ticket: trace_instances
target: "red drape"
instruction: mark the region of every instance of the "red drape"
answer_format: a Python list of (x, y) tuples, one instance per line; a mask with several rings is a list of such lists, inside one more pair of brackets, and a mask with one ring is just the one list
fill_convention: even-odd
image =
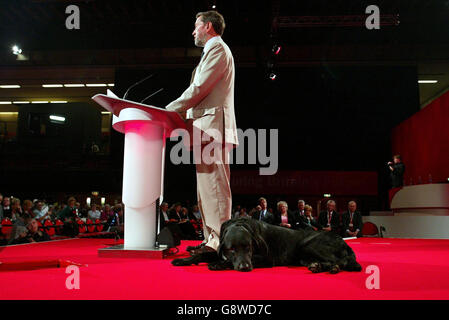
[(401, 155), (406, 168), (404, 179), (406, 185), (432, 182), (434, 183), (447, 181), (449, 177), (449, 91), (400, 124), (392, 130), (392, 153)]

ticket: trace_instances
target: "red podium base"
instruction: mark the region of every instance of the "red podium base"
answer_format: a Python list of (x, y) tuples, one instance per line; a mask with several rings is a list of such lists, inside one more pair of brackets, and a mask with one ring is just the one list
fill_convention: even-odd
[(163, 259), (168, 255), (169, 249), (166, 245), (160, 245), (159, 248), (145, 249), (125, 249), (123, 244), (121, 245), (98, 249), (98, 257), (115, 258), (135, 258), (158, 259)]

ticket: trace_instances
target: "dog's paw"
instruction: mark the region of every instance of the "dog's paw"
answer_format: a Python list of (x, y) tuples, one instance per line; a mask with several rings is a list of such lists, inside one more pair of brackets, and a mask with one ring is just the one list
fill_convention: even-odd
[(174, 266), (187, 266), (191, 265), (191, 262), (186, 259), (182, 258), (177, 258), (179, 259), (175, 259), (171, 261), (171, 264)]
[(337, 265), (333, 265), (335, 266), (332, 266), (329, 272), (329, 273), (334, 274), (339, 273), (341, 271), (339, 266)]
[(226, 270), (227, 269), (226, 265), (223, 264), (219, 262), (212, 262), (208, 264), (208, 269), (214, 271)]
[(316, 262), (309, 264), (308, 269), (313, 273), (317, 273), (322, 272), (322, 268), (320, 263)]

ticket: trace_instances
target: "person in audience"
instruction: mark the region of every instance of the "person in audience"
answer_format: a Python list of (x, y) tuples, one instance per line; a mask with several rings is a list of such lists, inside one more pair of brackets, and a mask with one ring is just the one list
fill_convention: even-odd
[(238, 218), (240, 214), (241, 207), (242, 206), (238, 205), (234, 208), (233, 213), (234, 211), (232, 218)]
[(76, 205), (75, 207), (76, 199), (73, 197), (69, 197), (69, 198), (66, 205), (63, 204), (61, 209), (58, 214), (58, 218), (62, 220), (63, 221), (68, 220), (66, 219), (72, 220), (76, 219)]
[(50, 212), (48, 206), (44, 207), (43, 201), (39, 200), (38, 200), (35, 205), (35, 209), (33, 211), (33, 217), (39, 221), (41, 222), (49, 218)]
[(249, 214), (247, 213), (246, 208), (242, 207), (240, 210), (238, 217), (240, 218), (244, 217), (242, 218), (251, 218)]
[(169, 220), (171, 222), (175, 222), (177, 223), (181, 221), (181, 211), (182, 207), (181, 203), (177, 202), (178, 203), (175, 203), (169, 213)]
[(297, 205), (297, 210), (294, 211), (293, 214), (295, 218), (296, 222), (294, 229), (305, 228), (303, 227), (306, 226), (301, 223), (306, 221), (303, 219), (305, 215), (304, 206), (305, 208), (305, 201), (303, 200), (298, 200)]
[(194, 205), (192, 209), (192, 213), (193, 217), (196, 221), (200, 221), (202, 220), (202, 216), (198, 205)]
[(339, 231), (340, 223), (340, 219), (339, 215), (335, 210), (336, 206), (336, 202), (333, 200), (328, 200), (326, 206), (327, 206), (327, 210), (321, 211), (318, 218), (318, 223), (320, 226), (322, 230), (329, 232), (334, 232), (338, 234), (340, 234), (340, 229)]
[(184, 221), (189, 221), (193, 219), (192, 215), (190, 213), (186, 207), (182, 207), (181, 210), (181, 222)]
[(268, 211), (267, 204), (267, 200), (263, 197), (262, 197), (258, 199), (258, 204), (259, 208), (256, 207), (256, 209), (254, 213), (253, 211), (252, 217), (253, 219), (266, 222), (266, 223), (273, 224), (274, 217), (273, 214)]
[(299, 223), (299, 227), (303, 229), (310, 228), (311, 228), (316, 231), (321, 229), (319, 224), (318, 223), (314, 218), (312, 215), (312, 210), (313, 212), (312, 206), (306, 204), (304, 207), (304, 215), (301, 215), (300, 218), (301, 223)]
[(357, 205), (355, 201), (350, 201), (348, 204), (348, 210), (344, 212), (342, 216), (343, 232), (343, 237), (361, 237), (362, 235), (361, 231), (363, 226), (362, 217), (361, 213), (357, 209)]
[(294, 216), (288, 209), (288, 205), (287, 202), (283, 201), (279, 201), (277, 204), (277, 212), (274, 217), (274, 221), (273, 224), (288, 228), (292, 228), (296, 223)]
[(32, 201), (27, 199), (23, 201), (23, 208), (22, 212), (23, 214), (27, 213), (28, 214), (32, 217), (34, 217), (34, 214), (32, 209), (33, 207), (33, 203)]
[(3, 204), (3, 196), (0, 192), (0, 223), (3, 220), (4, 216), (3, 207), (2, 202)]
[(21, 205), (21, 202), (19, 198), (13, 198), (11, 202), (11, 220), (14, 221), (15, 221), (21, 217), (23, 213)]
[(96, 204), (92, 204), (91, 206), (91, 210), (88, 211), (88, 218), (92, 220), (93, 221), (97, 220), (95, 219), (100, 219), (101, 215), (100, 211), (97, 209), (97, 205)]
[(2, 205), (3, 213), (3, 217), (11, 219), (11, 212), (10, 197), (4, 197), (3, 200)]
[(114, 214), (112, 208), (111, 210), (111, 206), (109, 204), (105, 204), (104, 209), (101, 213), (100, 220), (101, 221), (103, 222), (108, 220), (110, 216)]
[(167, 202), (163, 202), (160, 206), (160, 215), (159, 220), (160, 230), (162, 230), (170, 221), (168, 210), (169, 206)]
[(29, 232), (28, 235), (29, 242), (34, 242), (49, 241), (50, 239), (49, 235), (45, 232), (40, 231), (39, 228), (38, 223), (36, 219), (31, 219), (29, 223), (27, 224), (27, 228)]
[(28, 234), (29, 233), (27, 227), (23, 226), (14, 226), (7, 244), (10, 245), (29, 243)]

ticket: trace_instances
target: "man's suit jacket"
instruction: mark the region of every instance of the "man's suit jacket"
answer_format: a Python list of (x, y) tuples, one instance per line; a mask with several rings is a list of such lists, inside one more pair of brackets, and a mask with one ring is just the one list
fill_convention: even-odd
[[(331, 230), (338, 233), (339, 232), (340, 222), (340, 218), (339, 214), (335, 211), (333, 211), (332, 214), (330, 225), (331, 226)], [(328, 213), (326, 209), (325, 211), (321, 211), (318, 218), (318, 224), (323, 228), (327, 227), (328, 221)]]
[(274, 217), (272, 213), (271, 214), (268, 210), (264, 213), (266, 214), (261, 218), (260, 217), (262, 213), (262, 211), (256, 211), (252, 216), (253, 219), (263, 221), (268, 223), (273, 224)]
[[(363, 226), (362, 217), (361, 213), (359, 211), (355, 211), (353, 215), (353, 219), (352, 221), (353, 227), (353, 231), (359, 229), (358, 235), (356, 236), (362, 236), (362, 230)], [(349, 211), (345, 211), (342, 215), (342, 225), (343, 233), (346, 234), (346, 230), (350, 229), (349, 228), (350, 220), (350, 215)]]
[(298, 214), (300, 213), (296, 212), (297, 215), (294, 217), (296, 218), (295, 229), (307, 229), (312, 227), (312, 226), (318, 229), (319, 231), (322, 228), (318, 223), (312, 216), (310, 220), (310, 222), (305, 215), (300, 215)]
[(394, 170), (390, 172), (390, 175), (392, 188), (400, 187), (403, 186), (403, 177), (405, 169), (405, 165), (401, 162), (399, 163), (391, 165)]
[[(197, 67), (193, 72), (190, 86), (184, 92), (180, 97), (166, 106), (167, 110), (174, 111), (181, 113), (186, 112), (187, 126), (190, 132), (191, 138), (193, 135), (193, 128), (201, 129), (202, 142), (211, 140), (204, 132), (210, 129), (214, 129), (221, 134), (221, 141), (216, 134), (212, 133), (209, 135), (221, 143), (224, 136), (224, 142), (234, 147), (238, 145), (238, 141), (234, 109), (234, 82), (235, 72), (233, 56), (229, 48), (220, 37), (208, 39), (214, 41), (202, 57)], [(200, 144), (199, 141), (194, 141), (194, 144)]]

